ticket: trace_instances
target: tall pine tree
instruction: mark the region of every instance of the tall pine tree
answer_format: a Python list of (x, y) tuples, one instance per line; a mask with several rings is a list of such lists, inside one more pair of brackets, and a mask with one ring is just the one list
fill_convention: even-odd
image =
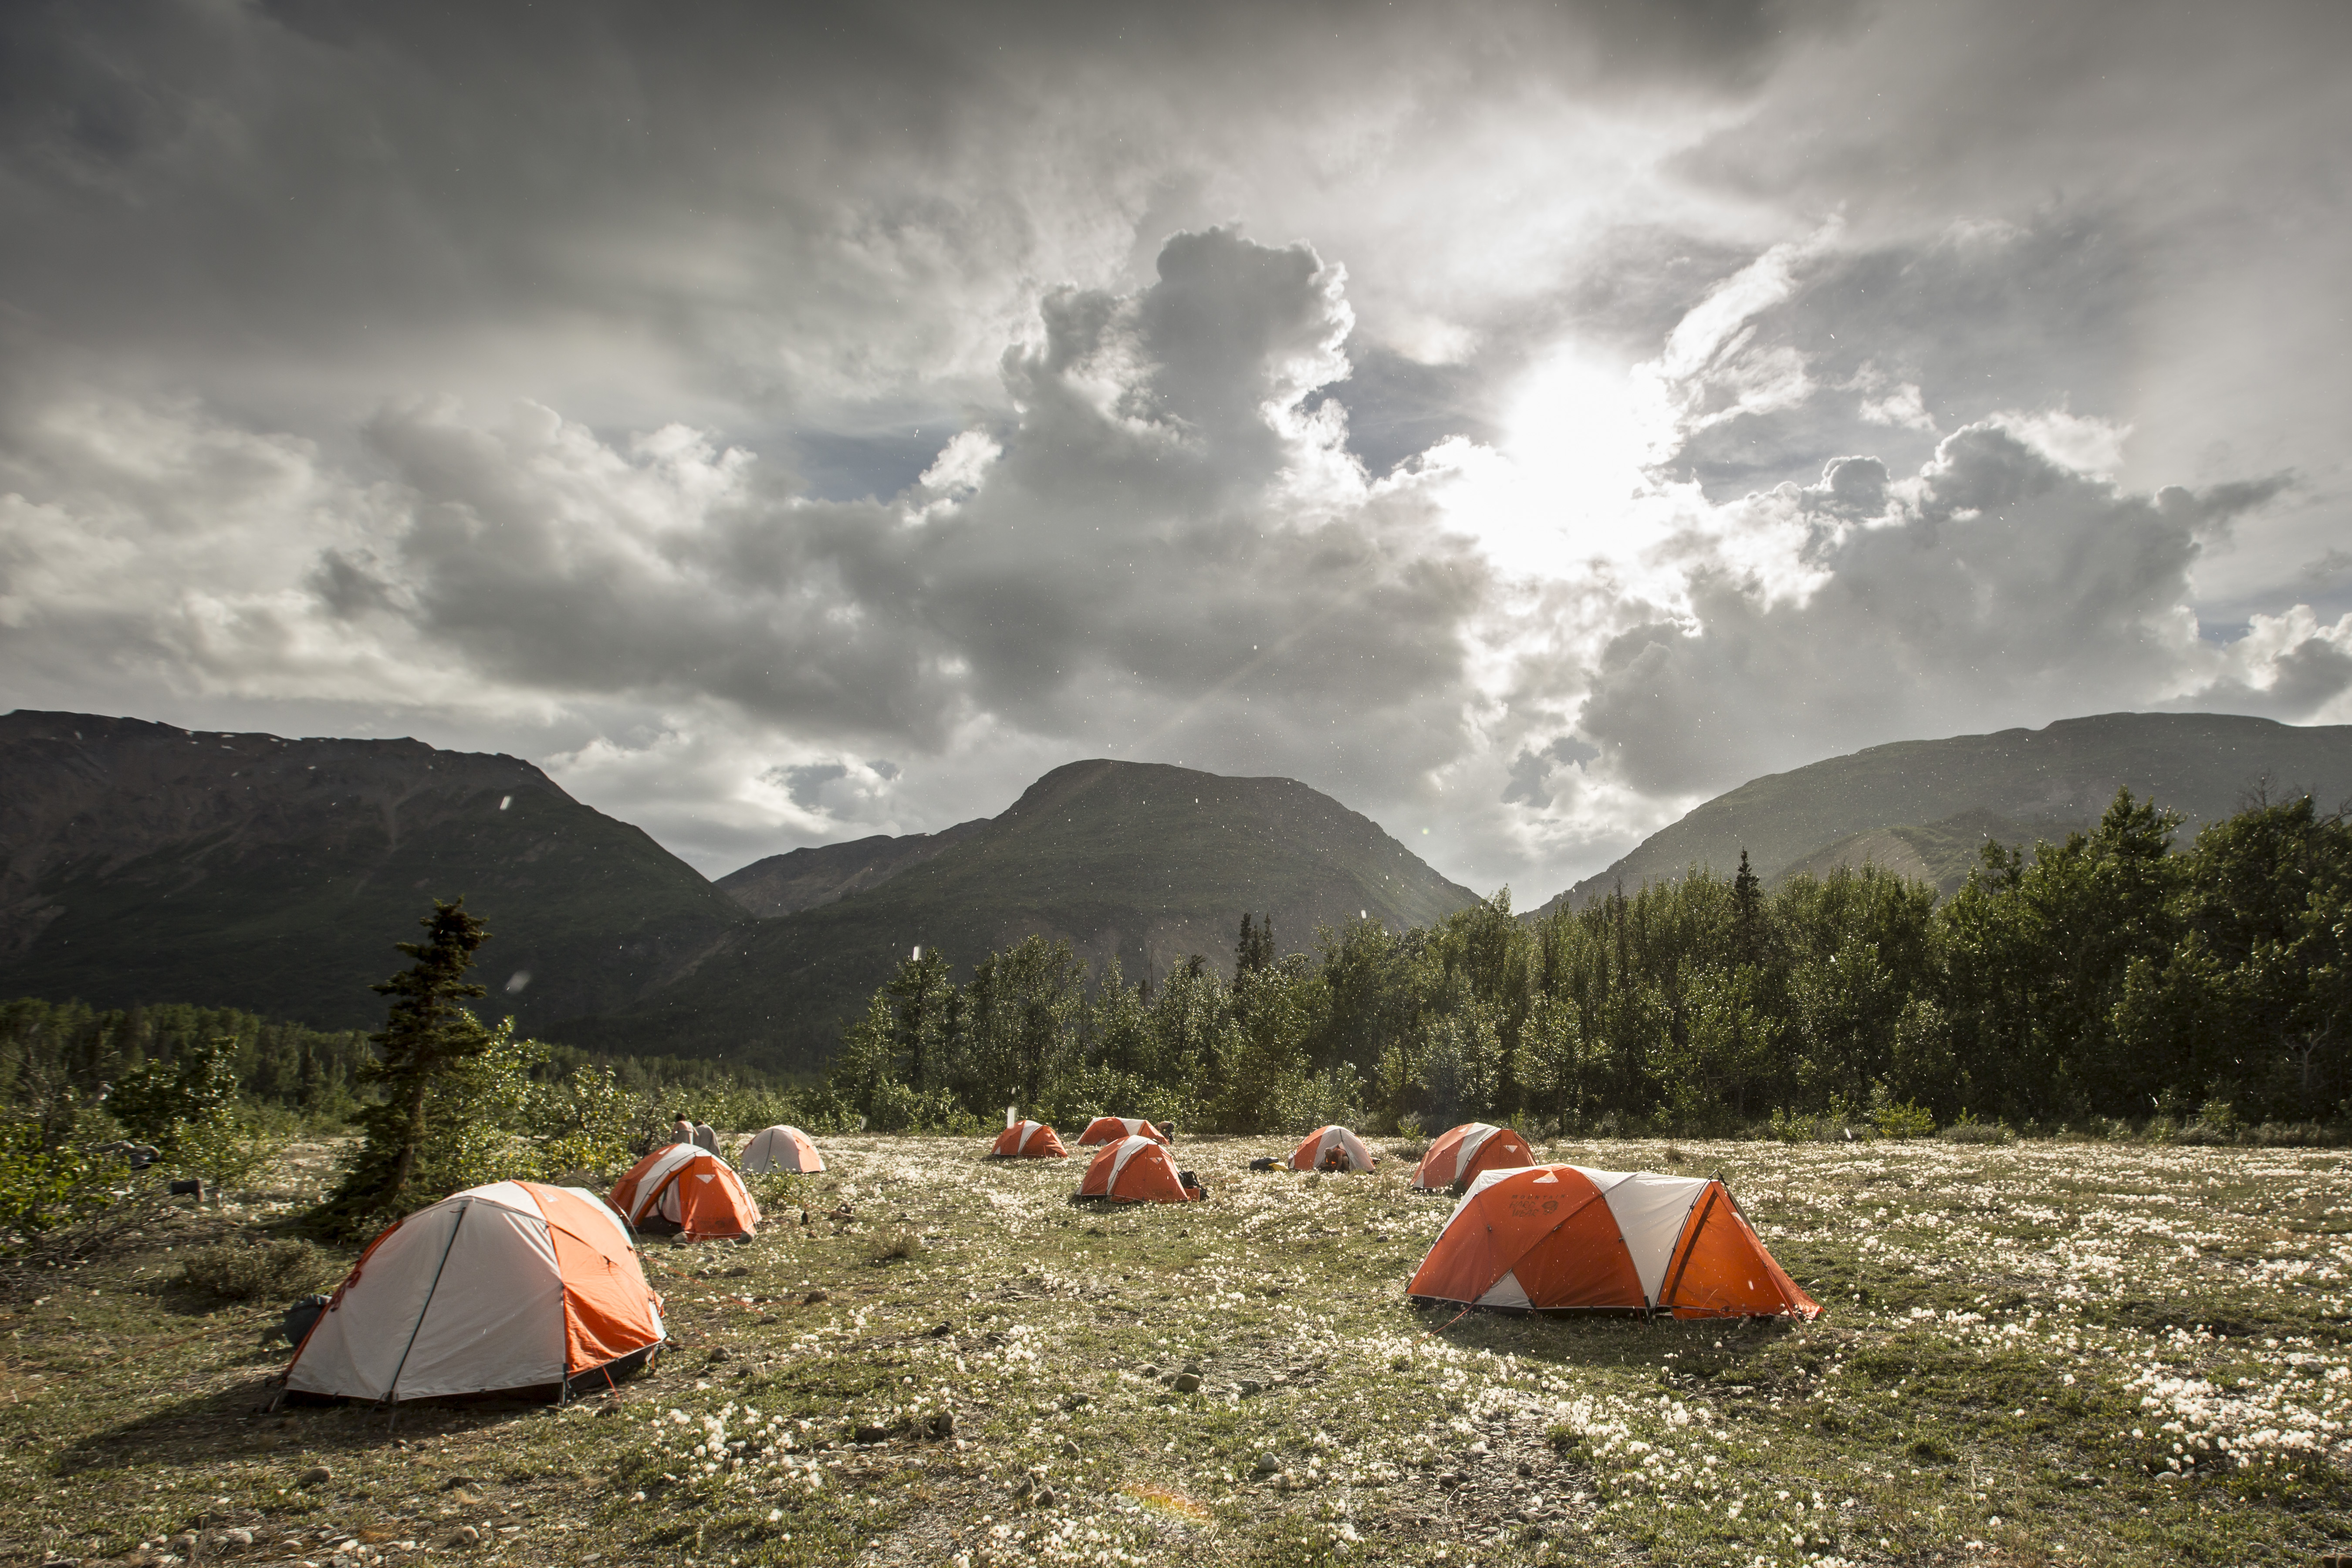
[(1748, 851), (1743, 847), (1732, 889), (1734, 918), (1734, 963), (1743, 965), (1760, 965), (1763, 960), (1763, 899), (1760, 880), (1750, 868)]
[(463, 896), (452, 902), (435, 901), (435, 912), (419, 920), (429, 934), (425, 942), (396, 943), (397, 949), (415, 961), (408, 970), (371, 988), (392, 998), (385, 1029), (371, 1037), (378, 1056), (362, 1066), (362, 1080), (383, 1085), (383, 1102), (365, 1107), (358, 1117), (365, 1142), (325, 1211), (331, 1227), (350, 1234), (399, 1215), (415, 1203), (412, 1178), (428, 1135), (428, 1101), (436, 1079), (487, 1047), (492, 1037), (462, 1004), (487, 993), (465, 979), (479, 946), (490, 937), (481, 921), (465, 911)]

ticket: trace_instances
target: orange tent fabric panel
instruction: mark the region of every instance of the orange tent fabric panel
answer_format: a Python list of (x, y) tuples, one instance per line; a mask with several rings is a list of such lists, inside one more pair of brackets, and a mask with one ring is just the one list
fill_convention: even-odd
[(691, 1239), (720, 1238), (753, 1233), (761, 1215), (757, 1205), (730, 1169), (707, 1157), (680, 1168), (673, 1176), (682, 1232)]
[(1515, 1264), (1515, 1276), (1532, 1304), (1547, 1310), (1641, 1310), (1646, 1305), (1638, 1272), (1608, 1202), (1586, 1181), (1590, 1197)]
[(635, 1256), (622, 1242), (610, 1219), (589, 1209), (583, 1200), (557, 1189), (528, 1184), (546, 1216), (564, 1289), (566, 1375), (614, 1361), (659, 1342), (651, 1309), (654, 1299)]
[(992, 1157), (1013, 1158), (1066, 1158), (1069, 1152), (1052, 1128), (1037, 1122), (1024, 1121), (1004, 1130), (998, 1137), (991, 1152)]
[(1643, 1299), (1633, 1262), (1603, 1196), (1589, 1178), (1567, 1166), (1548, 1166), (1508, 1176), (1464, 1200), (1409, 1285), (1408, 1295), (1468, 1302), (1477, 1301), (1507, 1273), (1514, 1274), (1532, 1303), (1539, 1307), (1643, 1307)]
[(1822, 1307), (1790, 1279), (1740, 1215), (1720, 1183), (1714, 1183), (1696, 1204), (1668, 1272), (1659, 1306), (1671, 1309), (1677, 1319), (1775, 1314), (1786, 1311), (1809, 1319), (1820, 1316)]
[[(1440, 1190), (1465, 1184), (1487, 1170), (1532, 1166), (1537, 1163), (1531, 1147), (1523, 1136), (1511, 1128), (1472, 1122), (1450, 1129), (1431, 1144), (1413, 1172), (1413, 1185), (1427, 1190)], [(1475, 1138), (1478, 1142), (1467, 1160), (1463, 1159), (1464, 1145)]]
[(1081, 1181), (1078, 1196), (1105, 1197), (1122, 1202), (1188, 1202), (1194, 1195), (1184, 1187), (1167, 1147), (1139, 1137), (1104, 1147), (1094, 1157)]

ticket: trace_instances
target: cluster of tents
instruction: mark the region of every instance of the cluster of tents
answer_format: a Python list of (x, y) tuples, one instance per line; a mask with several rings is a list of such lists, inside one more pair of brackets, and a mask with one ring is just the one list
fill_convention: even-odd
[[(1820, 1314), (1821, 1309), (1774, 1260), (1720, 1180), (1539, 1163), (1528, 1139), (1513, 1129), (1475, 1121), (1453, 1128), (1432, 1142), (1413, 1166), (1412, 1187), (1456, 1194), (1458, 1204), (1407, 1287), (1412, 1300), (1521, 1311), (1610, 1310), (1696, 1318)], [(1142, 1120), (1099, 1117), (1076, 1142), (1098, 1146), (1073, 1201), (1187, 1202), (1206, 1195), (1190, 1173), (1177, 1170), (1170, 1130)], [(1379, 1158), (1352, 1129), (1328, 1124), (1307, 1133), (1284, 1163), (1294, 1173), (1374, 1173)], [(1069, 1152), (1053, 1129), (1034, 1121), (1009, 1121), (990, 1157), (1015, 1159), (1066, 1158)]]
[[(681, 1142), (648, 1152), (602, 1197), (583, 1188), (505, 1181), (457, 1193), (395, 1223), (372, 1242), (331, 1297), (320, 1299), (300, 1328), (284, 1385), (289, 1394), (383, 1402), (490, 1393), (562, 1398), (601, 1386), (653, 1360), (667, 1339), (660, 1301), (641, 1268), (638, 1236), (663, 1233), (691, 1241), (751, 1238), (762, 1215), (735, 1168), (712, 1150)], [(1777, 1265), (1720, 1180), (1538, 1163), (1527, 1139), (1509, 1128), (1470, 1122), (1434, 1139), (1413, 1166), (1413, 1187), (1456, 1194), (1456, 1206), (1407, 1286), (1412, 1300), (1517, 1311), (1616, 1311), (1696, 1318), (1820, 1314), (1821, 1308)], [(1171, 1126), (1100, 1116), (1076, 1141), (1096, 1150), (1073, 1200), (1117, 1203), (1201, 1201), (1206, 1191), (1173, 1157)], [(1352, 1129), (1333, 1125), (1310, 1131), (1283, 1163), (1299, 1173), (1372, 1173), (1380, 1159)], [(782, 1125), (755, 1133), (740, 1157), (748, 1172), (823, 1172), (824, 1158), (806, 1132)], [(991, 1148), (993, 1159), (1068, 1158), (1069, 1151), (1049, 1125), (1013, 1120)]]

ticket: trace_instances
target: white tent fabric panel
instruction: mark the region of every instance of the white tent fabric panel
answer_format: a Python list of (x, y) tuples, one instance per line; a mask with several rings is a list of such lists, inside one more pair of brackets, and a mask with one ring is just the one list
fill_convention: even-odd
[(692, 1143), (673, 1144), (662, 1151), (641, 1181), (633, 1199), (633, 1212), (627, 1216), (632, 1223), (643, 1220), (649, 1209), (648, 1198), (657, 1191), (661, 1192), (660, 1214), (675, 1223), (680, 1216), (675, 1197), (665, 1185), (670, 1173), (688, 1163), (703, 1155), (706, 1152)]
[(739, 1166), (743, 1171), (756, 1173), (777, 1171), (797, 1172), (803, 1169), (795, 1139), (807, 1136), (791, 1126), (778, 1125), (763, 1130), (752, 1138), (743, 1152)]
[(457, 1228), (438, 1283), (393, 1391), (397, 1399), (554, 1383), (565, 1376), (562, 1269), (542, 1215), (518, 1214), (496, 1203), (475, 1202)]
[(511, 1181), (502, 1181), (467, 1190), (466, 1195), (474, 1201), (498, 1204), (534, 1218), (543, 1217), (537, 1204), (529, 1192), (519, 1184)]
[(1464, 1137), (1457, 1148), (1454, 1181), (1460, 1182), (1484, 1143), (1499, 1131), (1498, 1126), (1476, 1122)]
[(1507, 1271), (1478, 1299), (1476, 1304), (1482, 1306), (1507, 1308), (1527, 1308), (1531, 1306), (1530, 1299), (1512, 1271)]
[(290, 1390), (381, 1398), (389, 1384), (431, 1289), (435, 1272), (465, 1205), (446, 1205), (414, 1215), (381, 1242), (361, 1266), (359, 1282), (342, 1292), (342, 1300), (320, 1316), (294, 1363), (287, 1385)]
[[(1604, 1188), (1606, 1199), (1633, 1261), (1646, 1301), (1654, 1306), (1658, 1300), (1666, 1268), (1679, 1241), (1692, 1204), (1707, 1184), (1707, 1179), (1639, 1173), (1622, 1176)], [(1601, 1175), (1616, 1173), (1587, 1173), (1597, 1180)]]

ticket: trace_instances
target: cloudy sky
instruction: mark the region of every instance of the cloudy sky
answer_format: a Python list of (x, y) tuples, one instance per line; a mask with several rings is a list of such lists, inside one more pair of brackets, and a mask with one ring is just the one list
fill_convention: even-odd
[(1370, 815), (1454, 879), (1535, 903), (1705, 797), (1756, 775), (1866, 745), (2126, 709), (2192, 708), (2352, 721), (2352, 7), (2314, 5), (1787, 3), (694, 5), (16, 1), (0, 21), (0, 701), (294, 734), (391, 734), (520, 754), (714, 874), (784, 847), (992, 816), (1046, 767), (1095, 754), (1300, 778)]

